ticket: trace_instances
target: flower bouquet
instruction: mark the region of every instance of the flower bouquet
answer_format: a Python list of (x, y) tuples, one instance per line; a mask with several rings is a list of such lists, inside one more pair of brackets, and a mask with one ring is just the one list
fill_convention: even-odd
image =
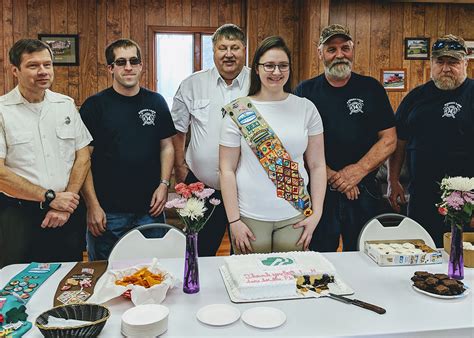
[(445, 217), (445, 222), (451, 226), (451, 248), (448, 267), (448, 273), (449, 277), (462, 280), (464, 276), (462, 235), (464, 226), (470, 223), (474, 209), (474, 178), (458, 177), (447, 177), (442, 180), (440, 186), (442, 195), (441, 196), (442, 201), (437, 205), (439, 213)]
[[(186, 293), (194, 293), (198, 292), (200, 288), (199, 284), (198, 257), (198, 245), (197, 241), (198, 237), (198, 233), (205, 225), (214, 212), (216, 206), (222, 202), (218, 199), (214, 198), (209, 198), (214, 194), (215, 190), (210, 188), (206, 188), (202, 182), (198, 182), (187, 185), (181, 182), (174, 187), (178, 197), (167, 202), (165, 208), (175, 208), (179, 217), (184, 225), (184, 231), (186, 235), (186, 248), (185, 267), (183, 283), (183, 291)], [(207, 199), (212, 207), (209, 213), (206, 205)]]

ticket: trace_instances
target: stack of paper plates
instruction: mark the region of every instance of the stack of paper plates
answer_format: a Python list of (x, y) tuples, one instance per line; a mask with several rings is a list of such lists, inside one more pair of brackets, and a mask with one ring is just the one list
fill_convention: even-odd
[(167, 331), (168, 321), (169, 309), (163, 305), (151, 304), (144, 305), (139, 305), (126, 311), (122, 316), (121, 331), (124, 336), (131, 337), (154, 337), (160, 335)]

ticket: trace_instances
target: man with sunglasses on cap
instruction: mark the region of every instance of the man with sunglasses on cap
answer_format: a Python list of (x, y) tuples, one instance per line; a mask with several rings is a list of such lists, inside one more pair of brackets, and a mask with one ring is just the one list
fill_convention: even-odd
[(385, 90), (376, 79), (351, 72), (354, 53), (354, 45), (349, 30), (344, 26), (333, 24), (323, 29), (320, 38), (318, 52), (324, 66), (324, 74), (300, 83), (294, 92), (298, 95), (307, 98), (315, 104), (321, 116), (325, 131), (325, 151), (328, 185), (321, 220), (314, 233), (310, 248), (316, 251), (336, 251), (339, 245), (339, 239), (342, 234), (344, 252), (357, 250), (358, 237), (362, 228), (367, 221), (378, 214), (380, 209), (380, 193), (375, 180), (377, 169), (396, 148), (396, 136), (394, 115)]
[[(82, 191), (87, 207), (87, 247), (90, 260), (106, 260), (117, 240), (128, 231), (140, 225), (159, 222), (164, 223), (163, 209), (167, 199), (170, 176), (173, 167), (174, 151), (171, 137), (176, 133), (167, 104), (161, 95), (141, 87), (139, 82), (142, 71), (141, 51), (137, 43), (128, 39), (120, 39), (107, 46), (105, 53), (108, 70), (113, 80), (112, 86), (87, 99), (80, 110), (83, 119), (95, 140), (89, 145), (92, 156), (92, 165), (83, 187)], [(165, 230), (146, 230), (145, 237), (163, 237)]]
[(443, 233), (450, 229), (443, 223), (443, 216), (439, 215), (435, 204), (441, 201), (439, 182), (446, 176), (461, 176), (474, 177), (474, 80), (467, 78), (467, 46), (462, 38), (452, 35), (447, 35), (438, 39), (432, 46), (431, 59), (431, 80), (425, 84), (413, 89), (402, 101), (396, 112), (396, 122), (398, 141), (396, 150), (389, 160), (388, 183), (389, 200), (394, 210), (400, 211), (400, 203), (405, 203), (405, 193), (399, 181), (401, 168), (406, 157), (410, 176), (409, 187), (410, 198), (408, 205), (408, 215), (419, 223), (428, 231), (438, 247), (443, 247)]

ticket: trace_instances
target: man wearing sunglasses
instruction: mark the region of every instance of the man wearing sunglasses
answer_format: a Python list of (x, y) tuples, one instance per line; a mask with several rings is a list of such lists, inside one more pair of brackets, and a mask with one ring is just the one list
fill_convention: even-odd
[[(237, 26), (232, 24), (225, 24), (217, 29), (212, 38), (215, 67), (195, 73), (183, 80), (175, 95), (171, 112), (178, 133), (173, 139), (176, 154), (175, 161), (175, 171), (176, 181), (188, 184), (199, 180), (208, 186), (216, 190), (216, 197), (221, 199), (218, 167), (219, 149), (219, 138), (222, 121), (222, 107), (234, 99), (247, 95), (250, 81), (250, 70), (245, 66), (246, 44), (244, 32)], [(228, 224), (223, 202), (214, 211), (213, 215), (199, 234), (199, 256), (215, 256)], [(190, 142), (185, 154), (186, 133), (191, 129)]]
[(431, 80), (425, 84), (414, 89), (404, 98), (397, 110), (396, 115), (398, 140), (396, 151), (389, 159), (389, 178), (388, 192), (390, 202), (394, 210), (400, 211), (400, 203), (405, 203), (405, 193), (399, 181), (400, 172), (406, 155), (410, 177), (409, 186), (410, 199), (408, 205), (408, 216), (416, 220), (428, 231), (438, 247), (443, 247), (443, 233), (450, 229), (443, 223), (443, 216), (439, 215), (435, 204), (441, 201), (439, 182), (446, 176), (461, 176), (474, 177), (474, 80), (467, 78), (467, 46), (462, 38), (452, 35), (447, 35), (440, 38), (433, 44), (431, 54)]
[(380, 192), (376, 184), (375, 176), (378, 168), (396, 148), (396, 136), (394, 115), (385, 90), (376, 79), (351, 72), (354, 55), (354, 45), (349, 30), (344, 26), (333, 24), (323, 29), (319, 41), (319, 56), (324, 65), (324, 74), (303, 82), (296, 87), (296, 94), (309, 99), (315, 104), (321, 116), (324, 127), (325, 151), (328, 186), (321, 220), (314, 233), (310, 248), (316, 251), (336, 251), (339, 245), (339, 239), (342, 234), (344, 252), (357, 250), (358, 236), (365, 223), (380, 212)]
[[(127, 39), (120, 39), (107, 46), (105, 53), (108, 70), (113, 79), (112, 86), (87, 99), (81, 107), (80, 112), (94, 139), (90, 146), (92, 157), (92, 165), (83, 187), (82, 191), (87, 207), (87, 247), (90, 260), (106, 260), (112, 248), (119, 238), (131, 229), (140, 225), (158, 222), (165, 223), (163, 209), (167, 199), (168, 189), (174, 158), (174, 150), (171, 137), (176, 133), (167, 104), (161, 95), (141, 87), (139, 82), (143, 67), (140, 48), (134, 41)], [(166, 231), (155, 230), (146, 232), (146, 237), (162, 237)]]

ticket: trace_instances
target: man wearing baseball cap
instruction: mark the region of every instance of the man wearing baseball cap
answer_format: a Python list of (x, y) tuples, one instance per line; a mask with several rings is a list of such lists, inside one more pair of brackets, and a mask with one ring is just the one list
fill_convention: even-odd
[(354, 45), (349, 30), (344, 26), (333, 24), (323, 29), (319, 41), (319, 57), (324, 65), (324, 74), (300, 83), (295, 91), (297, 95), (308, 98), (316, 105), (322, 118), (325, 130), (325, 147), (328, 185), (322, 218), (314, 234), (310, 249), (320, 251), (334, 251), (338, 248), (340, 235), (342, 235), (344, 251), (357, 250), (358, 237), (363, 226), (368, 220), (380, 213), (380, 194), (375, 181), (376, 170), (396, 148), (396, 136), (394, 114), (384, 88), (376, 79), (352, 72)]
[(467, 78), (467, 46), (462, 38), (452, 35), (446, 35), (436, 40), (432, 47), (431, 58), (431, 80), (425, 84), (413, 89), (402, 101), (396, 113), (396, 125), (398, 137), (397, 149), (389, 161), (388, 191), (390, 203), (397, 212), (400, 208), (400, 203), (405, 203), (405, 194), (399, 182), (400, 171), (406, 155), (410, 177), (409, 188), (410, 198), (408, 206), (408, 215), (420, 223), (428, 231), (438, 247), (443, 247), (443, 235), (449, 228), (444, 225), (443, 216), (439, 215), (435, 204), (441, 201), (439, 182), (446, 176), (463, 176), (474, 177), (474, 81)]

